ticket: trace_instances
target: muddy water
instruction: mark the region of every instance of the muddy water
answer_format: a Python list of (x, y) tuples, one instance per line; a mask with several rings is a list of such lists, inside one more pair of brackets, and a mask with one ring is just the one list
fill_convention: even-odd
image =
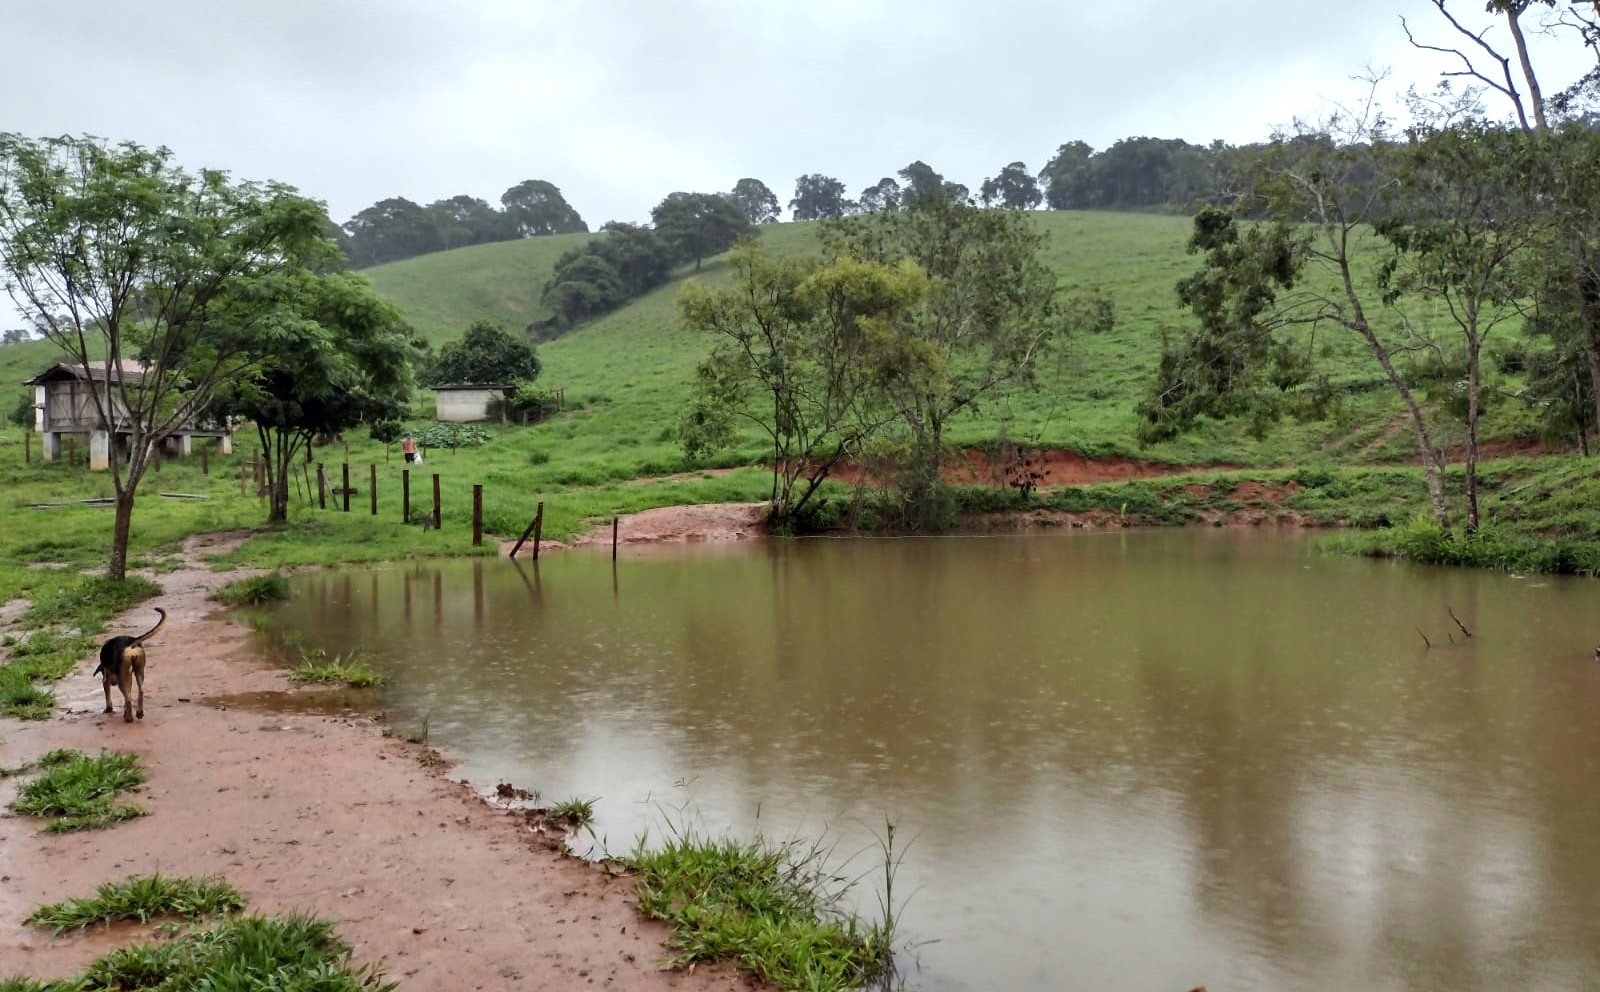
[[(535, 787), (548, 799), (599, 795), (599, 830), (617, 850), (667, 810), (694, 809), (704, 825), (785, 835), (829, 824), (842, 853), (865, 847), (886, 816), (915, 839), (900, 879), (908, 937), (921, 940), (913, 986), (930, 989), (1325, 990), (1572, 990), (1600, 988), (1600, 608), (1600, 583), (1448, 571), (1322, 556), (1301, 540), (1271, 534), (1191, 531), (1063, 536), (807, 542), (625, 551), (615, 573), (607, 555), (565, 554), (519, 568), (502, 561), (427, 564), (300, 580), (301, 595), (280, 617), (332, 652), (360, 646), (391, 679), (383, 700), (406, 732), (427, 713), (432, 739), (464, 757), (468, 777)], [(1478, 636), (1464, 638), (1446, 607)]]

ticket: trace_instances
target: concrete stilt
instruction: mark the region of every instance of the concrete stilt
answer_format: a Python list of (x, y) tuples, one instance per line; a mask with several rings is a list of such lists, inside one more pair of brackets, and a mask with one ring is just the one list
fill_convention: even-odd
[(49, 431), (42, 434), (43, 443), (42, 448), (42, 456), (45, 461), (52, 461), (57, 460), (62, 456), (61, 432)]
[(110, 434), (106, 431), (93, 431), (90, 437), (90, 470), (95, 471), (102, 471), (109, 470), (110, 464)]

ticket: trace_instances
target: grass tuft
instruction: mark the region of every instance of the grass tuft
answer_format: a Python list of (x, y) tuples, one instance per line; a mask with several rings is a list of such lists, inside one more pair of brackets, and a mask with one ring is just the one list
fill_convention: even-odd
[(553, 805), (549, 811), (551, 816), (566, 821), (573, 826), (581, 826), (591, 823), (594, 818), (596, 798), (584, 798), (574, 797)]
[(151, 876), (133, 876), (121, 881), (104, 883), (98, 887), (94, 897), (72, 899), (39, 907), (24, 922), (30, 925), (49, 928), (58, 933), (121, 920), (130, 920), (145, 923), (158, 916), (171, 916), (189, 920), (203, 919), (236, 913), (244, 908), (245, 900), (231, 885), (218, 878), (165, 876), (158, 873)]
[(93, 758), (76, 751), (62, 750), (46, 754), (38, 763), (45, 771), (21, 785), (10, 809), (22, 815), (50, 818), (45, 832), (56, 833), (109, 827), (119, 822), (147, 814), (142, 807), (116, 802), (117, 796), (142, 784), (146, 777), (136, 755), (103, 751)]
[(295, 681), (310, 684), (343, 684), (358, 688), (380, 686), (383, 682), (383, 677), (369, 666), (358, 653), (328, 657), (321, 649), (302, 655), (302, 662), (290, 674)]
[(774, 846), (759, 838), (753, 841), (716, 840), (687, 829), (674, 831), (663, 847), (647, 851), (644, 838), (626, 864), (637, 872), (636, 889), (640, 911), (670, 924), (676, 965), (688, 966), (701, 961), (729, 960), (761, 980), (785, 989), (851, 989), (870, 985), (892, 972), (892, 931), (888, 926), (868, 924), (839, 907), (844, 893), (824, 864), (825, 852), (815, 846), (808, 849), (792, 843)]
[(231, 581), (213, 592), (210, 598), (228, 607), (258, 606), (289, 599), (291, 592), (288, 579), (276, 573)]
[(383, 981), (382, 971), (370, 965), (351, 967), (351, 948), (334, 934), (331, 922), (304, 915), (282, 917), (247, 916), (228, 920), (210, 928), (191, 931), (167, 942), (119, 947), (89, 965), (78, 978), (45, 984), (25, 978), (0, 979), (0, 992), (63, 992), (87, 989), (206, 989), (215, 992), (289, 990), (300, 992), (391, 992), (397, 984)]

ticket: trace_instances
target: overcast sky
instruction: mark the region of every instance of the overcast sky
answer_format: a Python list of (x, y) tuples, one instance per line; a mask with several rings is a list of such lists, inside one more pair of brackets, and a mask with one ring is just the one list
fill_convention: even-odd
[[(1438, 40), (1450, 37), (1428, 0), (986, 0), (457, 0), (279, 0), (269, 3), (228, 0), (11, 0), (3, 17), (7, 53), (0, 63), (0, 128), (36, 136), (81, 132), (172, 147), (184, 165), (222, 167), (245, 179), (281, 179), (326, 202), (337, 221), (381, 198), (398, 194), (422, 203), (464, 192), (496, 202), (502, 190), (527, 177), (554, 181), (593, 228), (609, 219), (642, 220), (666, 192), (727, 190), (742, 176), (760, 177), (786, 202), (800, 173), (823, 172), (843, 179), (852, 193), (918, 158), (972, 189), (1012, 159), (1037, 170), (1060, 143), (1080, 138), (1099, 148), (1132, 134), (1246, 142), (1355, 91), (1348, 78), (1368, 63), (1394, 69), (1397, 90), (1410, 80), (1431, 83), (1442, 61), (1407, 48), (1398, 15)], [(1463, 16), (1481, 18), (1482, 0), (1456, 0)], [(1581, 66), (1585, 53), (1570, 44), (1568, 65)]]

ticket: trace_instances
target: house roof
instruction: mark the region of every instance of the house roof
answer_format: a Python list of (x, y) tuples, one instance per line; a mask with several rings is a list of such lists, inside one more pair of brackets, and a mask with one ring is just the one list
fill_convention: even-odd
[(447, 391), (482, 390), (497, 390), (506, 391), (514, 388), (509, 384), (487, 383), (489, 384), (456, 384), (440, 385), (432, 387), (436, 392)]
[(22, 385), (40, 385), (50, 382), (72, 379), (83, 381), (91, 378), (97, 381), (125, 381), (136, 384), (143, 380), (148, 371), (146, 365), (131, 359), (124, 359), (121, 363), (121, 377), (108, 370), (108, 363), (104, 361), (93, 361), (88, 363), (88, 376), (82, 366), (74, 362), (57, 362)]

